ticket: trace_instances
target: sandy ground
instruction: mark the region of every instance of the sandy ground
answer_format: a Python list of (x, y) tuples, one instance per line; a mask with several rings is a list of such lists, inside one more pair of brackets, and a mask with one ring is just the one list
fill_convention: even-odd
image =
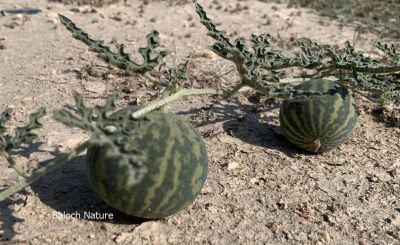
[[(95, 196), (88, 184), (84, 171), (84, 155), (75, 159), (0, 205), (0, 244), (220, 244), (400, 244), (400, 129), (375, 117), (374, 105), (358, 98), (360, 115), (358, 127), (349, 141), (338, 149), (321, 155), (306, 154), (289, 144), (279, 129), (278, 112), (280, 101), (268, 100), (255, 93), (247, 93), (228, 101), (220, 101), (206, 96), (186, 98), (172, 104), (172, 110), (185, 117), (195, 125), (204, 137), (209, 155), (210, 173), (205, 186), (195, 202), (178, 214), (161, 220), (147, 221), (130, 217), (110, 208)], [(239, 81), (233, 65), (219, 58), (206, 48), (211, 42), (195, 13), (193, 5), (182, 1), (127, 1), (99, 7), (95, 4), (79, 6), (40, 0), (34, 1), (23, 0), (19, 1), (0, 1), (0, 9), (15, 7), (34, 7), (43, 10), (37, 15), (0, 15), (0, 108), (11, 107), (15, 110), (10, 128), (18, 126), (41, 105), (50, 110), (73, 104), (72, 93), (75, 90), (83, 94), (91, 104), (102, 103), (106, 94), (114, 90), (121, 93), (120, 107), (130, 104), (145, 104), (158, 98), (158, 89), (143, 79), (108, 67), (91, 53), (58, 22), (57, 12), (67, 16), (97, 39), (103, 39), (107, 43), (123, 42), (133, 57), (138, 57), (137, 49), (145, 44), (145, 35), (153, 29), (160, 30), (163, 47), (174, 52), (165, 60), (165, 67), (170, 67), (192, 56), (189, 75), (195, 87), (228, 86)], [(356, 48), (370, 53), (377, 37), (369, 33), (359, 33), (353, 26), (343, 26), (331, 20), (322, 18), (306, 9), (291, 9), (282, 4), (268, 4), (253, 0), (244, 1), (222, 0), (218, 1), (199, 1), (208, 11), (210, 17), (233, 36), (247, 36), (252, 33), (270, 32), (275, 38), (277, 47), (289, 53), (295, 38), (305, 36), (324, 43), (340, 46), (347, 40), (356, 43)], [(46, 128), (39, 130), (39, 142), (25, 149), (15, 159), (26, 167), (27, 158), (45, 160), (71, 149), (88, 137), (78, 130), (67, 129), (47, 116), (43, 121)], [(19, 178), (1, 159), (0, 164), (0, 184), (2, 188), (15, 183)], [(83, 217), (84, 212), (112, 213), (114, 219), (94, 220)], [(67, 218), (59, 213), (72, 215), (81, 214), (81, 218)]]

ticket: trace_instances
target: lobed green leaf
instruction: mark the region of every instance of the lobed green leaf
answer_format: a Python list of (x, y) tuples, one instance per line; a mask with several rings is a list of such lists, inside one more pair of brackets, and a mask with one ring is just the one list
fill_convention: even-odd
[[(44, 107), (40, 107), (37, 112), (31, 114), (30, 117), (28, 124), (22, 127), (17, 127), (15, 131), (14, 135), (11, 139), (4, 141), (3, 140), (4, 151), (8, 152), (24, 143), (29, 143), (33, 141), (37, 136), (33, 131), (34, 130), (42, 127), (43, 126), (40, 122), (39, 119), (46, 115), (46, 111)], [(4, 117), (8, 120), (10, 117), (9, 113), (11, 112), (10, 110), (6, 111), (6, 112), (2, 114), (2, 120)], [(5, 129), (3, 124), (1, 132), (4, 133)]]
[(135, 62), (131, 60), (129, 56), (124, 50), (125, 47), (124, 44), (116, 44), (117, 52), (111, 51), (109, 47), (104, 45), (102, 41), (93, 39), (85, 32), (69, 19), (63, 15), (59, 14), (60, 21), (72, 34), (74, 38), (79, 40), (86, 44), (91, 52), (97, 53), (97, 57), (109, 64), (117, 67), (124, 70), (136, 73), (143, 74), (154, 69), (158, 65), (159, 65), (164, 58), (168, 55), (169, 51), (162, 51), (158, 53), (155, 52), (155, 49), (160, 46), (159, 39), (159, 34), (157, 31), (153, 31), (147, 35), (147, 47), (139, 48), (139, 51), (143, 58), (143, 63), (141, 64)]
[(307, 77), (316, 78), (323, 78), (329, 76), (334, 76), (338, 78), (337, 82), (350, 84), (356, 90), (369, 95), (369, 98), (379, 98), (383, 95), (387, 98), (399, 98), (399, 92), (400, 56), (394, 45), (378, 43), (377, 48), (384, 52), (389, 58), (388, 60), (372, 58), (362, 52), (357, 52), (350, 43), (346, 41), (345, 48), (337, 49), (327, 45), (322, 45), (307, 38), (301, 38), (296, 40), (301, 52), (293, 52), (291, 56), (285, 56), (282, 52), (271, 47), (271, 38), (270, 34), (251, 35), (250, 40), (252, 44), (250, 50), (246, 44), (245, 38), (239, 37), (232, 43), (224, 31), (220, 31), (208, 16), (203, 7), (196, 2), (196, 11), (200, 17), (200, 21), (208, 31), (208, 35), (216, 41), (209, 47), (212, 51), (223, 58), (235, 62), (242, 84), (254, 88), (271, 96), (285, 98), (297, 95), (312, 95), (317, 93), (310, 91), (296, 91), (288, 87), (280, 87), (275, 85), (287, 74), (277, 71), (292, 67), (314, 71)]

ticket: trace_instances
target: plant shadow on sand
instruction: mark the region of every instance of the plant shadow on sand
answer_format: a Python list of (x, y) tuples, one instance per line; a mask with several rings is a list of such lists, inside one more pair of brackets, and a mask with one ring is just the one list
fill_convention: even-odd
[[(64, 218), (68, 215), (75, 215), (79, 214), (80, 218), (97, 222), (105, 222), (117, 224), (140, 224), (148, 220), (127, 215), (109, 206), (104, 202), (94, 193), (89, 184), (85, 168), (85, 155), (77, 157), (66, 163), (58, 169), (48, 174), (35, 182), (30, 186), (33, 192), (41, 201), (50, 208), (47, 212), (56, 219)], [(300, 150), (288, 142), (282, 133), (278, 121), (278, 117), (276, 113), (269, 113), (268, 117), (261, 118), (260, 115), (264, 113), (278, 108), (280, 104), (274, 103), (268, 103), (261, 106), (258, 104), (243, 104), (237, 98), (231, 100), (227, 103), (222, 103), (215, 100), (210, 106), (201, 108), (178, 112), (177, 114), (189, 117), (191, 122), (196, 127), (200, 127), (218, 123), (222, 123), (223, 129), (228, 135), (239, 139), (246, 143), (271, 149), (275, 149), (292, 158), (296, 154), (307, 154)], [(15, 201), (11, 200), (0, 203), (0, 216), (1, 220), (0, 233), (0, 242), (2, 238), (10, 239), (17, 234), (12, 228), (16, 223), (24, 221), (13, 216), (13, 212), (10, 206), (24, 202), (21, 198)], [(31, 153), (39, 151), (40, 144), (34, 144), (29, 147), (18, 151), (18, 154), (29, 157)], [(91, 219), (84, 214), (92, 214), (113, 214), (113, 219)], [(49, 153), (56, 157), (63, 153), (55, 151)], [(213, 116), (203, 117), (204, 114)], [(42, 163), (46, 165), (48, 161)]]
[(0, 244), (2, 241), (6, 241), (11, 240), (11, 239), (19, 233), (14, 230), (14, 226), (16, 223), (23, 222), (24, 220), (16, 217), (13, 215), (13, 211), (11, 207), (13, 205), (23, 205), (24, 207), (25, 202), (26, 201), (21, 198), (17, 198), (19, 199), (13, 200), (9, 199), (5, 201), (0, 203)]
[[(139, 224), (148, 220), (127, 215), (109, 206), (96, 195), (90, 186), (86, 172), (85, 165), (86, 156), (82, 155), (75, 158), (65, 164), (60, 168), (43, 177), (30, 186), (33, 191), (45, 205), (49, 206), (53, 210), (49, 210), (51, 216), (55, 219), (67, 219), (75, 216), (83, 220), (89, 220), (97, 222), (106, 222), (116, 224)], [(98, 214), (97, 218), (90, 215)], [(112, 213), (112, 217), (106, 216)]]
[[(19, 223), (25, 221), (17, 217), (13, 214), (15, 213), (14, 206), (21, 206), (19, 209), (23, 208), (26, 204), (26, 197), (29, 193), (25, 190), (21, 190), (19, 193), (18, 198), (16, 197), (10, 198), (0, 203), (0, 241), (6, 241), (10, 240), (19, 233), (14, 230), (15, 224)], [(42, 143), (34, 143), (26, 147), (21, 147), (10, 154), (15, 155), (17, 154), (28, 158), (34, 152), (44, 152), (39, 149), (41, 144)], [(7, 188), (4, 186), (0, 191), (4, 190)]]
[[(279, 103), (277, 103), (273, 100), (263, 105), (257, 104), (243, 104), (236, 98), (229, 101), (229, 103), (222, 103), (218, 101), (211, 101), (213, 102), (212, 106), (176, 113), (183, 116), (188, 116), (195, 119), (190, 121), (197, 127), (199, 127), (222, 122), (223, 130), (229, 135), (249, 144), (277, 150), (292, 158), (296, 154), (308, 154), (300, 150), (289, 142), (285, 137), (279, 125), (279, 116), (275, 113), (269, 113), (269, 115), (261, 119), (261, 114), (275, 110), (279, 107)], [(194, 115), (198, 115), (207, 114), (208, 116), (203, 116), (199, 119)]]
[[(79, 219), (100, 222), (106, 222), (116, 224), (139, 224), (148, 220), (127, 215), (109, 206), (98, 197), (96, 195), (91, 188), (86, 174), (85, 165), (85, 155), (77, 157), (66, 163), (58, 169), (46, 175), (30, 185), (33, 193), (49, 208), (46, 212), (55, 219), (63, 219), (80, 216)], [(0, 241), (4, 241), (11, 240), (17, 233), (14, 228), (17, 223), (25, 221), (14, 216), (13, 205), (22, 205), (22, 209), (26, 204), (26, 200), (19, 198), (15, 200), (11, 198), (0, 203)], [(33, 152), (37, 152), (40, 144), (32, 144), (32, 146), (16, 151), (27, 158)], [(49, 152), (55, 158), (63, 154), (57, 151)], [(33, 194), (23, 190), (17, 195), (25, 194), (24, 196)], [(113, 214), (112, 219), (100, 216), (105, 214)], [(89, 216), (97, 213), (99, 218), (94, 218)], [(44, 165), (48, 164), (50, 159), (41, 163)]]

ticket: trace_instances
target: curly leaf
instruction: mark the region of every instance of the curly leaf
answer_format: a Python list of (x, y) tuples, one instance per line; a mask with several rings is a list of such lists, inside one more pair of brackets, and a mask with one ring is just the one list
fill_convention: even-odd
[(121, 44), (117, 44), (117, 53), (111, 51), (109, 47), (104, 45), (102, 41), (91, 39), (88, 34), (78, 27), (69, 19), (63, 15), (59, 14), (60, 21), (72, 34), (73, 38), (80, 40), (88, 46), (90, 51), (97, 53), (97, 57), (101, 58), (103, 60), (107, 63), (115, 66), (121, 69), (136, 73), (143, 74), (154, 69), (168, 54), (168, 51), (162, 51), (156, 54), (155, 50), (159, 45), (159, 34), (156, 30), (147, 35), (147, 47), (141, 48), (140, 47), (139, 51), (143, 57), (143, 63), (139, 64), (131, 60), (128, 54), (124, 50), (125, 45)]
[(103, 106), (97, 106), (94, 108), (90, 108), (86, 107), (82, 95), (74, 91), (74, 96), (76, 109), (79, 117), (76, 116), (69, 111), (64, 109), (54, 111), (53, 114), (54, 119), (60, 122), (69, 127), (76, 127), (88, 132), (93, 132), (97, 130), (103, 131), (107, 131), (104, 126), (104, 124), (109, 124), (109, 122), (105, 123), (105, 121), (110, 121), (111, 119), (109, 118), (107, 113), (115, 109), (115, 101), (117, 96), (115, 93), (107, 98), (107, 103)]
[(11, 117), (11, 115), (12, 109), (8, 108), (5, 110), (4, 110), (0, 116), (0, 137), (5, 133), (6, 129), (5, 125), (9, 120)]
[(93, 109), (89, 108), (88, 108), (84, 105), (83, 98), (80, 94), (74, 92), (74, 97), (75, 101), (76, 109), (80, 117), (78, 117), (74, 115), (69, 111), (64, 109), (57, 110), (53, 112), (53, 118), (58, 121), (69, 127), (76, 127), (89, 132), (93, 132), (94, 130), (92, 123), (93, 119)]
[(237, 39), (232, 43), (223, 31), (218, 30), (216, 26), (208, 16), (203, 7), (196, 3), (196, 11), (200, 17), (200, 22), (208, 29), (208, 35), (216, 41), (209, 47), (212, 51), (223, 58), (234, 62), (241, 80), (241, 85), (249, 86), (271, 96), (284, 98), (302, 95), (308, 96), (311, 91), (297, 91), (287, 87), (275, 86), (287, 74), (276, 71), (293, 67), (312, 70), (312, 74), (305, 76), (312, 78), (323, 78), (329, 76), (336, 76), (339, 82), (345, 83), (351, 80), (353, 88), (378, 99), (382, 94), (386, 98), (398, 98), (399, 90), (400, 56), (394, 45), (387, 45), (378, 43), (377, 47), (381, 50), (390, 58), (389, 60), (372, 58), (362, 52), (357, 52), (350, 43), (346, 41), (345, 48), (337, 49), (327, 45), (322, 45), (307, 38), (301, 38), (296, 40), (301, 52), (293, 52), (291, 57), (285, 55), (279, 50), (272, 49), (270, 41), (272, 37), (268, 34), (253, 35), (249, 38), (252, 44), (251, 49), (247, 47), (245, 39), (241, 37)]
[(265, 66), (272, 65), (286, 66), (292, 61), (285, 58), (281, 53), (268, 50), (266, 49), (270, 47), (270, 34), (252, 35), (250, 40), (253, 44), (251, 48), (252, 52), (248, 49), (244, 38), (240, 37), (235, 40), (233, 45), (224, 32), (217, 29), (216, 26), (208, 16), (203, 7), (196, 2), (196, 11), (200, 18), (200, 22), (207, 28), (209, 36), (217, 41), (209, 48), (214, 52), (223, 58), (231, 61), (235, 63), (241, 80), (241, 84), (254, 88), (264, 93), (268, 96), (286, 98), (301, 94), (306, 96), (310, 95), (321, 94), (320, 92), (300, 91), (296, 91), (292, 89), (276, 87), (273, 83), (278, 83), (283, 73), (276, 72), (274, 68), (269, 69), (268, 74), (264, 74)]
[(7, 144), (5, 148), (6, 151), (9, 151), (14, 148), (19, 146), (24, 143), (28, 143), (30, 142), (38, 136), (36, 134), (32, 132), (35, 129), (41, 128), (43, 126), (39, 121), (45, 114), (46, 116), (46, 112), (45, 108), (41, 107), (42, 108), (39, 108), (37, 112), (31, 114), (30, 116), (30, 120), (26, 126), (22, 127), (17, 127), (14, 135)]
[(386, 44), (379, 42), (376, 45), (377, 48), (383, 52), (395, 63), (400, 64), (400, 54), (396, 49), (394, 44)]
[(173, 85), (177, 85), (183, 81), (187, 80), (188, 79), (187, 75), (189, 63), (189, 61), (187, 61), (185, 62), (180, 64), (175, 68), (171, 69), (171, 81)]

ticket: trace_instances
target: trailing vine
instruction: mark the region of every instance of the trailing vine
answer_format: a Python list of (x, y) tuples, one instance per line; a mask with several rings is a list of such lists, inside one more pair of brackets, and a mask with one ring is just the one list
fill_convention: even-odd
[[(215, 95), (228, 98), (248, 88), (254, 89), (263, 93), (270, 97), (286, 99), (322, 95), (322, 92), (295, 89), (290, 82), (288, 83), (281, 81), (300, 81), (313, 78), (335, 77), (337, 82), (347, 86), (359, 93), (374, 101), (384, 102), (400, 98), (400, 53), (393, 44), (379, 43), (375, 46), (386, 55), (380, 59), (370, 57), (361, 52), (357, 52), (348, 41), (344, 48), (336, 49), (328, 45), (323, 45), (306, 38), (298, 39), (297, 43), (301, 51), (294, 53), (290, 56), (286, 56), (279, 50), (273, 49), (271, 41), (271, 35), (266, 33), (258, 35), (253, 34), (249, 39), (251, 46), (248, 45), (244, 36), (231, 41), (224, 31), (220, 31), (200, 4), (194, 3), (201, 22), (214, 42), (209, 48), (219, 56), (234, 63), (240, 78), (240, 83), (228, 89), (205, 88), (201, 89), (185, 88), (183, 81), (188, 79), (187, 75), (188, 63), (184, 63), (171, 70), (171, 78), (166, 81), (154, 77), (151, 73), (170, 52), (156, 50), (160, 45), (157, 31), (150, 32), (147, 36), (147, 46), (139, 49), (143, 59), (142, 63), (133, 61), (125, 51), (123, 44), (117, 44), (115, 53), (101, 41), (93, 39), (68, 18), (59, 14), (61, 22), (72, 35), (76, 39), (82, 42), (103, 61), (126, 71), (143, 75), (150, 81), (164, 89), (163, 95), (161, 99), (135, 111), (127, 111), (126, 116), (117, 118), (109, 116), (115, 108), (116, 95), (111, 95), (104, 106), (86, 107), (82, 95), (74, 94), (77, 115), (67, 110), (56, 110), (53, 114), (53, 118), (69, 127), (76, 127), (91, 133), (90, 139), (73, 150), (54, 159), (47, 165), (28, 171), (24, 171), (17, 167), (10, 155), (10, 151), (18, 147), (22, 144), (29, 143), (37, 137), (33, 131), (41, 127), (40, 119), (46, 113), (43, 108), (32, 114), (29, 122), (26, 126), (17, 128), (13, 137), (9, 138), (3, 136), (6, 130), (6, 122), (11, 118), (11, 110), (7, 109), (0, 115), (0, 153), (24, 180), (0, 192), (0, 201), (2, 201), (30, 184), (34, 181), (57, 168), (93, 145), (107, 146), (114, 155), (135, 168), (134, 181), (139, 182), (148, 169), (142, 164), (140, 154), (132, 149), (120, 147), (129, 137), (137, 137), (139, 131), (129, 130), (123, 126), (136, 120), (146, 120), (146, 114), (157, 109), (165, 109), (166, 105), (184, 96), (195, 95)], [(289, 77), (285, 70), (290, 67), (301, 68), (312, 72), (306, 77)], [(120, 146), (110, 140), (110, 135), (118, 135)]]

